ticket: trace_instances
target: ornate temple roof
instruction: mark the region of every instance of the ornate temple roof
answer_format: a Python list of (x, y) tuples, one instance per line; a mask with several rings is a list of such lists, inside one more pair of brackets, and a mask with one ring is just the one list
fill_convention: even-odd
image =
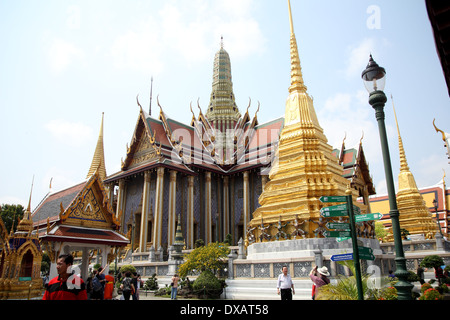
[(197, 175), (196, 168), (202, 169), (223, 174), (230, 174), (251, 168), (268, 167), (273, 157), (275, 147), (284, 124), (283, 117), (259, 125), (257, 114), (260, 108), (259, 103), (253, 118), (249, 115), (250, 101), (245, 113), (241, 115), (236, 105), (232, 87), (230, 59), (222, 44), (214, 59), (213, 82), (210, 103), (205, 114), (197, 101), (198, 115), (194, 113), (191, 102), (192, 118), (190, 124), (185, 124), (170, 117), (164, 112), (158, 97), (159, 114), (156, 119), (143, 110), (138, 101), (140, 110), (133, 135), (130, 143), (126, 148), (126, 155), (122, 162), (121, 171), (113, 174), (105, 179), (107, 183), (160, 166), (186, 173), (192, 175)]

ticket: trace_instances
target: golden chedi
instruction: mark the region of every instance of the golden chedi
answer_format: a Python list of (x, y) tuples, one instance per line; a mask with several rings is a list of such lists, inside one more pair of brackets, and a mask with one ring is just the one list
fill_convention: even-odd
[[(418, 189), (413, 175), (410, 170), (408, 165), (398, 124), (394, 107), (394, 111), (398, 134), (399, 143), (400, 171), (398, 177), (398, 181), (397, 204), (399, 212), (400, 227), (407, 230), (412, 235), (423, 235), (429, 239), (433, 238), (437, 230), (436, 224), (432, 219), (431, 214), (428, 209), (423, 198)], [(392, 229), (389, 233), (392, 234)]]
[(281, 133), (276, 156), (269, 175), (269, 180), (265, 185), (262, 193), (259, 198), (260, 207), (254, 211), (252, 219), (247, 230), (247, 245), (257, 241), (282, 240), (292, 238), (292, 234), (305, 238), (322, 237), (326, 221), (320, 217), (320, 210), (324, 204), (319, 201), (320, 196), (329, 195), (344, 195), (349, 181), (343, 177), (343, 167), (339, 165), (338, 160), (332, 153), (332, 147), (327, 143), (327, 139), (318, 121), (313, 104), (313, 99), (307, 94), (307, 88), (304, 84), (296, 40), (293, 27), (291, 10), (289, 5), (289, 12), (291, 33), (290, 40), (291, 72), (291, 84), (289, 88), (289, 95), (286, 102), (284, 127)]

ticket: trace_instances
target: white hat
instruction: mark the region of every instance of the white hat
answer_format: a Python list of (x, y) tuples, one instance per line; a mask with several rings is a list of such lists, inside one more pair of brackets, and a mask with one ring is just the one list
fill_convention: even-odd
[(321, 274), (325, 276), (330, 276), (330, 272), (329, 274), (327, 267), (325, 266), (322, 267), (317, 269), (317, 271)]

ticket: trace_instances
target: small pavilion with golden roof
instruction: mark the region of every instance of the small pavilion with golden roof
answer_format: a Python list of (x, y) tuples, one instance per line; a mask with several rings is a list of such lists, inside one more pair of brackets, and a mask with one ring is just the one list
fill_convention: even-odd
[(16, 232), (8, 234), (1, 218), (0, 221), (0, 299), (23, 299), (36, 297), (41, 295), (42, 291), (42, 280), (40, 276), (42, 253), (38, 236), (33, 231), (33, 222), (31, 216), (31, 193), (28, 206), (23, 217), (19, 223)]
[(101, 251), (102, 265), (107, 268), (121, 248), (129, 244), (128, 238), (119, 232), (120, 224), (113, 211), (109, 200), (108, 191), (104, 186), (103, 180), (106, 176), (103, 147), (103, 117), (98, 141), (90, 169), (85, 181), (61, 191), (48, 194), (33, 212), (35, 223), (43, 249), (47, 252), (51, 260), (50, 278), (56, 276), (56, 262), (59, 255), (63, 253), (70, 253), (76, 251), (82, 252), (82, 261), (80, 270), (74, 270), (87, 280), (88, 273), (89, 255), (92, 250)]

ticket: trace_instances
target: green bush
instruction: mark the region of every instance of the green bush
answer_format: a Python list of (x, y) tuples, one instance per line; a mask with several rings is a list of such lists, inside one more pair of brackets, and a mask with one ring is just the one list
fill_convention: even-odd
[(157, 290), (159, 287), (156, 276), (156, 273), (152, 275), (152, 277), (147, 279), (144, 285), (144, 289), (147, 290), (154, 291), (152, 290)]
[(430, 268), (434, 268), (444, 265), (443, 259), (440, 256), (436, 255), (428, 255), (427, 257), (426, 255), (420, 264), (421, 267)]
[(222, 286), (222, 282), (209, 270), (204, 270), (200, 275), (193, 283), (193, 288), (194, 292), (198, 294), (199, 297), (211, 298), (215, 298), (219, 296), (222, 292), (223, 287)]
[(121, 266), (120, 270), (121, 274), (122, 272), (124, 273), (128, 272), (128, 271), (132, 273), (136, 272), (136, 268), (132, 265), (125, 265)]

